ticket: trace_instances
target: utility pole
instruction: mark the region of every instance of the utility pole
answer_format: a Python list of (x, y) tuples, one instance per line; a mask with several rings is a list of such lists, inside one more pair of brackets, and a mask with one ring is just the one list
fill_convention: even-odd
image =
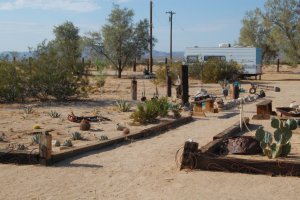
[(152, 0), (150, 0), (150, 56), (149, 60), (150, 59), (149, 63), (150, 67), (150, 73), (152, 73), (153, 60), (152, 49), (153, 44), (152, 41), (152, 30), (153, 26), (152, 21), (152, 7), (153, 3)]
[(170, 24), (170, 63), (172, 66), (172, 27), (173, 15), (177, 13), (174, 12), (172, 11), (168, 11), (165, 13), (170, 14), (169, 18)]

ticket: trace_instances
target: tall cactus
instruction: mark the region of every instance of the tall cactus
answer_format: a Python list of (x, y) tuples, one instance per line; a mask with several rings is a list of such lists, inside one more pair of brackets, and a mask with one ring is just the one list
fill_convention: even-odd
[(256, 132), (255, 136), (258, 141), (260, 141), (260, 145), (262, 149), (264, 154), (270, 158), (276, 158), (281, 156), (283, 157), (287, 156), (290, 152), (291, 148), (291, 145), (290, 140), (292, 136), (292, 130), (294, 130), (297, 128), (297, 124), (296, 120), (292, 119), (288, 119), (285, 123), (280, 120), (275, 118), (272, 118), (271, 122), (271, 126), (276, 129), (274, 133), (274, 138), (275, 142), (273, 142), (273, 137), (271, 133), (267, 131), (264, 130), (264, 127), (259, 127)]

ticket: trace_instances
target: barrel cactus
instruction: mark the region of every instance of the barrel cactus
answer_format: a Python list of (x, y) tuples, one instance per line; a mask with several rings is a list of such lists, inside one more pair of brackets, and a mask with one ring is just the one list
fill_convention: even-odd
[(276, 129), (274, 132), (274, 139), (270, 132), (264, 130), (264, 127), (259, 127), (256, 132), (255, 136), (258, 141), (260, 141), (260, 145), (262, 149), (264, 154), (270, 158), (276, 158), (281, 156), (283, 157), (287, 156), (290, 152), (291, 148), (291, 144), (290, 142), (292, 135), (292, 130), (295, 130), (297, 127), (297, 122), (293, 119), (289, 119), (285, 122), (275, 118), (272, 118), (271, 122), (271, 126)]

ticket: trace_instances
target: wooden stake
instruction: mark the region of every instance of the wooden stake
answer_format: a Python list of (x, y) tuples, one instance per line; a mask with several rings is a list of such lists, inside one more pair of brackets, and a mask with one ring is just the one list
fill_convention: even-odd
[(44, 165), (48, 165), (51, 164), (51, 160), (52, 144), (52, 135), (51, 135), (46, 131), (47, 132), (43, 132), (40, 136), (39, 151), (40, 160), (40, 164)]
[(132, 100), (137, 100), (137, 82), (135, 78), (135, 76), (132, 80), (131, 84), (131, 88)]

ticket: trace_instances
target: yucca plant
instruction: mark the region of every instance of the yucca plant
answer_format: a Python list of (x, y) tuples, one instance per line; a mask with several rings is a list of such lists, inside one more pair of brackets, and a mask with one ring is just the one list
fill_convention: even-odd
[(124, 100), (125, 99), (121, 99), (116, 101), (116, 106), (120, 112), (126, 112), (130, 111), (130, 107), (131, 107), (130, 103)]
[(33, 107), (31, 106), (25, 106), (23, 109), (23, 110), (26, 115), (34, 113), (33, 112)]
[(72, 139), (75, 140), (81, 140), (82, 138), (82, 136), (80, 132), (73, 132), (72, 135)]
[(51, 117), (54, 118), (58, 118), (62, 115), (60, 114), (54, 110), (52, 110), (47, 114)]

